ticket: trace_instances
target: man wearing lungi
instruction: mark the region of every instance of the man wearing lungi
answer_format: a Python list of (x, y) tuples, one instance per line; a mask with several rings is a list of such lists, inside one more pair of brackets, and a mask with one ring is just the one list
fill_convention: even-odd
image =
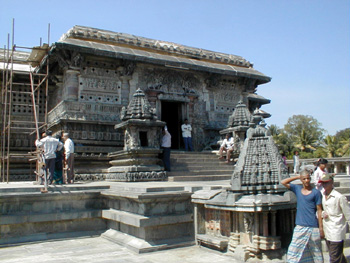
[[(299, 175), (282, 180), (280, 183), (295, 193), (297, 200), (297, 212), (295, 221), (296, 225), (294, 229), (293, 236), (291, 243), (289, 246), (287, 256), (287, 262), (291, 263), (298, 262), (323, 262), (323, 258), (321, 246), (321, 238), (324, 238), (322, 219), (322, 197), (321, 192), (311, 186), (311, 179), (309, 171), (303, 170)], [(303, 185), (295, 184), (289, 184), (293, 181), (297, 180), (299, 178)], [(317, 218), (316, 215), (316, 210), (317, 212)]]

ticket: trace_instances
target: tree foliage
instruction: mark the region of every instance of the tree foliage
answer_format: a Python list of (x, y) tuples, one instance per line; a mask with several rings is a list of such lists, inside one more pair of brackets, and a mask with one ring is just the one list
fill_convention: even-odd
[(350, 156), (350, 128), (345, 129), (337, 132), (334, 136), (330, 135), (325, 136), (325, 131), (322, 127), (322, 124), (317, 120), (311, 116), (307, 115), (294, 115), (289, 118), (283, 129), (278, 127), (277, 125), (270, 125), (268, 128), (275, 142), (281, 153), (283, 153), (289, 158), (291, 158), (295, 150), (300, 151), (301, 158), (326, 158), (342, 156)]
[(320, 144), (324, 136), (325, 130), (321, 128), (321, 123), (311, 116), (307, 115), (294, 115), (290, 117), (284, 127), (285, 132), (287, 133), (296, 148), (300, 149), (302, 151), (311, 151), (316, 149), (315, 147)]

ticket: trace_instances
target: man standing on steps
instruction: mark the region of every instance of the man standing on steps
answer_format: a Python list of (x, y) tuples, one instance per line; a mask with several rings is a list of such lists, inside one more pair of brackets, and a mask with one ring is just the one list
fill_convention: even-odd
[(163, 159), (165, 171), (171, 171), (170, 166), (170, 161), (171, 143), (171, 136), (168, 130), (166, 125), (163, 129), (163, 136), (161, 142), (161, 147), (163, 150)]
[[(45, 164), (46, 174), (46, 178), (44, 178), (45, 182), (48, 184), (52, 184), (55, 167), (56, 152), (58, 149), (58, 151), (62, 149), (63, 145), (58, 139), (52, 137), (52, 131), (49, 130), (44, 133), (46, 133), (46, 137), (42, 138), (40, 141), (36, 139), (35, 143), (36, 147), (42, 147), (44, 151)], [(46, 183), (45, 186), (46, 188)]]
[(193, 151), (192, 142), (191, 134), (192, 128), (188, 121), (188, 119), (185, 119), (184, 122), (181, 127), (183, 139), (184, 140), (185, 150), (188, 151)]
[(350, 222), (350, 210), (348, 202), (345, 196), (340, 193), (334, 189), (334, 177), (328, 173), (324, 173), (318, 182), (322, 184), (324, 190), (324, 194), (322, 197), (322, 204), (324, 210), (322, 214), (323, 218), (323, 223), (327, 247), (328, 247), (330, 258), (330, 263), (348, 263), (343, 253), (344, 242), (346, 234), (347, 221)]

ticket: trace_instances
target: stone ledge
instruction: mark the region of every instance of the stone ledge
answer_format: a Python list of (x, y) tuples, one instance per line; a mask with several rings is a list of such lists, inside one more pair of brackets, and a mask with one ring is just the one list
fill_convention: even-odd
[(125, 247), (137, 253), (144, 253), (157, 251), (166, 249), (182, 247), (188, 246), (195, 245), (195, 242), (192, 237), (186, 237), (170, 239), (158, 241), (152, 241), (148, 242), (139, 238), (111, 229), (109, 229), (104, 233), (100, 236), (112, 242), (116, 243)]
[(226, 250), (228, 245), (229, 239), (228, 237), (218, 237), (202, 234), (197, 234), (196, 237), (198, 243), (207, 245), (211, 247), (214, 247), (220, 250), (221, 251)]
[(141, 193), (133, 192), (132, 190), (128, 190), (126, 191), (122, 191), (117, 193), (113, 191), (105, 191), (101, 192), (101, 195), (108, 198), (113, 199), (125, 198), (132, 199), (142, 202), (154, 202), (154, 199), (164, 199), (162, 200), (171, 199), (177, 200), (180, 199), (185, 199), (189, 198), (192, 194), (191, 192), (183, 191), (176, 191), (172, 192), (168, 191), (163, 192), (159, 192), (151, 193), (153, 192)]
[(4, 225), (23, 224), (27, 223), (48, 222), (59, 221), (79, 219), (88, 218), (86, 219), (95, 218), (100, 218), (102, 214), (101, 210), (99, 209), (97, 210), (91, 210), (77, 211), (73, 212), (67, 211), (62, 212), (62, 211), (55, 213), (40, 213), (25, 215), (18, 214), (10, 215), (2, 215), (1, 218), (0, 225)]
[(189, 222), (193, 222), (193, 213), (187, 214), (176, 215), (164, 216), (156, 216), (150, 217), (139, 215), (132, 213), (123, 211), (119, 211), (114, 209), (107, 210), (102, 210), (102, 218), (104, 219), (116, 221), (124, 224), (129, 225), (136, 227), (148, 227), (166, 225), (176, 224)]
[(19, 244), (31, 242), (31, 243), (45, 240), (57, 240), (73, 238), (84, 237), (92, 237), (102, 235), (100, 234), (104, 232), (101, 230), (95, 230), (91, 231), (79, 231), (71, 232), (49, 233), (40, 233), (29, 235), (19, 237), (3, 238), (0, 239), (0, 248), (2, 247), (13, 246), (13, 244)]

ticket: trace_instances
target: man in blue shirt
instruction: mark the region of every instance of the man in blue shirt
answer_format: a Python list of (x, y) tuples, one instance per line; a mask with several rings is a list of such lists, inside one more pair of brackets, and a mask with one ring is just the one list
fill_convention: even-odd
[[(287, 262), (291, 263), (298, 262), (323, 262), (323, 258), (321, 246), (321, 238), (324, 238), (322, 219), (322, 195), (318, 190), (313, 188), (310, 182), (311, 178), (308, 170), (303, 170), (299, 175), (282, 180), (280, 183), (295, 193), (297, 200), (297, 211), (294, 231), (292, 240), (289, 246), (287, 256)], [(289, 183), (293, 181), (299, 179), (303, 185)], [(316, 210), (317, 212), (317, 218), (316, 215)]]

